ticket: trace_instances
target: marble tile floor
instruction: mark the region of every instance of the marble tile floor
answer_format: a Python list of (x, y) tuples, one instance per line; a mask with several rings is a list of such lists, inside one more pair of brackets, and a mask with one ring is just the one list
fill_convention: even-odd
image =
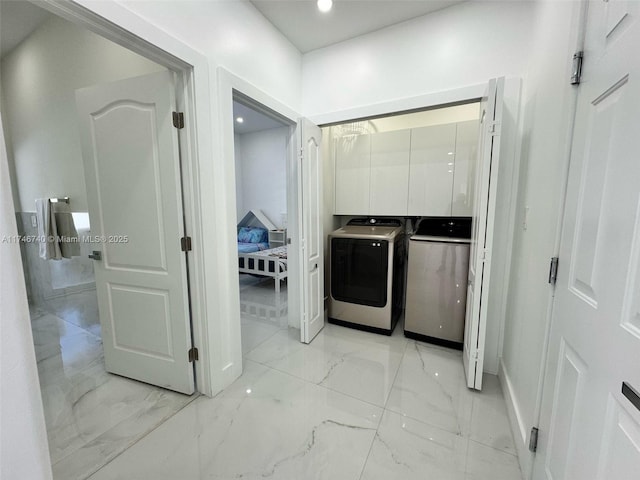
[(287, 328), (288, 322), (287, 285), (283, 283), (279, 294), (275, 292), (273, 279), (267, 278), (261, 278), (245, 274), (240, 274), (240, 303), (242, 351), (244, 355), (280, 331)]
[(31, 306), (31, 320), (49, 444), (50, 454), (55, 480), (85, 479), (129, 447), (146, 434), (193, 400), (195, 396), (191, 397), (107, 373), (105, 370), (95, 292), (87, 291), (52, 300), (39, 307)]
[(242, 333), (243, 337), (244, 373), (238, 380), (214, 398), (200, 397), (179, 412), (93, 475), (90, 480), (141, 480), (266, 479), (299, 480), (326, 479), (349, 480), (394, 479), (522, 480), (499, 383), (496, 377), (486, 375), (483, 393), (466, 390), (460, 353), (406, 339), (399, 324), (393, 336), (387, 337), (327, 324), (310, 346), (299, 343), (299, 330), (243, 315)]

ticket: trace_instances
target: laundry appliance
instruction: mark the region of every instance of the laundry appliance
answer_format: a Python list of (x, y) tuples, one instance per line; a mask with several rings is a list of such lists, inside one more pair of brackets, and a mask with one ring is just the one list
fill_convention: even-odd
[(405, 336), (462, 350), (464, 335), (471, 229), (471, 217), (432, 217), (421, 219), (415, 234), (409, 238), (407, 289), (404, 329)]
[(329, 238), (330, 248), (330, 279), (329, 322), (360, 329), (390, 335), (402, 311), (405, 279), (405, 237), (402, 221), (394, 219), (366, 218), (356, 218), (349, 221), (347, 225), (331, 233)]

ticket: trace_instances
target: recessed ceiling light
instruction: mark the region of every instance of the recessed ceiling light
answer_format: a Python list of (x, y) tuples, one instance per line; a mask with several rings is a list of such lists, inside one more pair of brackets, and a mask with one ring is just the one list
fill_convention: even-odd
[(236, 122), (239, 123), (243, 123), (244, 121), (243, 117), (240, 117), (240, 116), (236, 118)]
[(327, 12), (331, 10), (332, 6), (332, 0), (318, 0), (317, 3), (318, 9), (322, 12)]

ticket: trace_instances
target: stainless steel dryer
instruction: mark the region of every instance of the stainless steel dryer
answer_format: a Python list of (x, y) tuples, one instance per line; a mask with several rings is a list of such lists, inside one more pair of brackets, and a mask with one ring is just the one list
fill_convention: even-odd
[(331, 291), (329, 303), (329, 322), (360, 329), (390, 335), (402, 311), (404, 288), (405, 244), (402, 223), (398, 220), (385, 220), (373, 218), (357, 218), (348, 222), (346, 226), (335, 231), (329, 236), (330, 248), (330, 279)]

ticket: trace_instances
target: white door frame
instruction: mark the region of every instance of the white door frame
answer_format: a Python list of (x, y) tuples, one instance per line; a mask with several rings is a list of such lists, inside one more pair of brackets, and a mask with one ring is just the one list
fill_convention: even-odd
[[(297, 120), (301, 115), (273, 98), (255, 86), (222, 67), (218, 67), (217, 73), (219, 97), (218, 102), (222, 143), (223, 158), (227, 159), (226, 179), (230, 182), (226, 185), (235, 185), (235, 162), (228, 160), (234, 158), (234, 138), (233, 97), (235, 91), (273, 111), (283, 122), (289, 124), (289, 136), (287, 148), (287, 237), (292, 239), (292, 247), (288, 251), (288, 264), (287, 297), (289, 316), (289, 326), (300, 328), (300, 324), (295, 319), (303, 316), (298, 314), (302, 309), (300, 282), (302, 271), (301, 263), (296, 246), (300, 238), (299, 212), (300, 206), (298, 187)], [(234, 269), (227, 282), (232, 287), (231, 295), (235, 304), (228, 328), (233, 332), (233, 338), (240, 338), (239, 287), (236, 255), (234, 250), (233, 257)], [(241, 344), (234, 340), (233, 352), (229, 353), (240, 366), (242, 361)], [(235, 233), (237, 225), (233, 222), (229, 226), (227, 233), (234, 245), (237, 241)], [(235, 206), (227, 208), (229, 214), (234, 220), (236, 210)], [(235, 189), (232, 188), (233, 202), (235, 202)]]
[[(212, 168), (207, 160), (213, 157), (211, 135), (210, 96), (209, 63), (206, 57), (150, 24), (115, 2), (92, 2), (85, 0), (77, 0), (73, 2), (61, 2), (54, 0), (30, 1), (52, 13), (164, 66), (175, 74), (177, 87), (177, 108), (185, 113), (185, 127), (180, 133), (184, 211), (187, 234), (192, 237), (192, 251), (189, 257), (189, 273), (192, 331), (195, 346), (199, 348), (199, 361), (195, 363), (197, 391), (206, 395), (212, 396), (226, 386), (216, 370), (216, 360), (211, 353), (217, 342), (211, 340), (220, 337), (209, 320), (211, 313), (206, 305), (218, 303), (217, 295), (205, 289), (205, 279), (217, 270), (215, 258), (205, 261), (203, 236), (206, 224), (203, 220), (202, 205), (214, 205), (210, 188), (202, 189), (200, 183), (201, 178), (212, 178), (207, 175)], [(199, 104), (206, 107), (196, 108), (195, 97)]]
[[(504, 95), (505, 110), (510, 113), (503, 123), (501, 151), (507, 168), (501, 175), (506, 184), (511, 184), (511, 191), (503, 191), (500, 201), (509, 205), (509, 210), (506, 215), (507, 220), (501, 227), (501, 231), (498, 235), (509, 235), (503, 247), (507, 253), (505, 264), (495, 267), (496, 276), (501, 279), (496, 284), (508, 285), (511, 269), (511, 256), (516, 214), (516, 204), (519, 174), (521, 133), (519, 129), (522, 112), (520, 101), (522, 82), (520, 78), (506, 77)], [(308, 116), (309, 120), (318, 125), (323, 126), (366, 118), (443, 106), (450, 106), (478, 101), (483, 97), (487, 82), (464, 87), (411, 97), (402, 98), (325, 114)], [(498, 317), (497, 321), (487, 322), (487, 341), (484, 355), (497, 355), (497, 361), (488, 366), (485, 360), (485, 371), (498, 375), (499, 360), (502, 350), (507, 302), (506, 287), (492, 305), (492, 315)]]

